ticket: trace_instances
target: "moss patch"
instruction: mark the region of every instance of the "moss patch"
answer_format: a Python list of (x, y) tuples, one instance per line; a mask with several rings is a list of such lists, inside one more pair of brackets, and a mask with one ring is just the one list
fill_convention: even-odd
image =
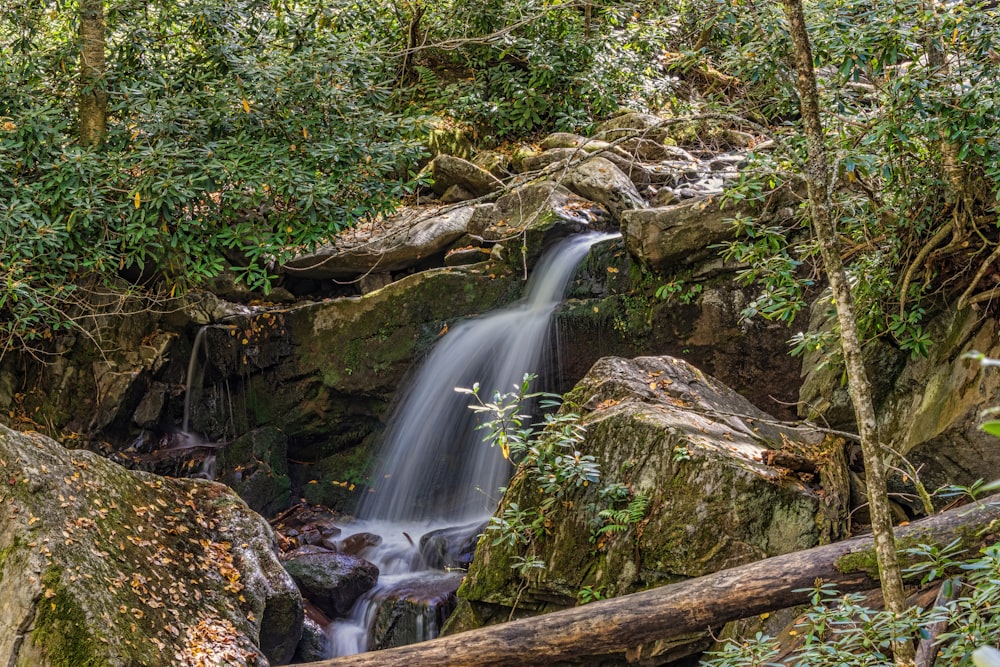
[(43, 599), (39, 601), (34, 630), (31, 634), (32, 641), (48, 659), (52, 667), (100, 667), (110, 664), (100, 647), (98, 638), (88, 632), (89, 625), (81, 622), (84, 612), (77, 600), (62, 584), (62, 568), (51, 568), (42, 576)]

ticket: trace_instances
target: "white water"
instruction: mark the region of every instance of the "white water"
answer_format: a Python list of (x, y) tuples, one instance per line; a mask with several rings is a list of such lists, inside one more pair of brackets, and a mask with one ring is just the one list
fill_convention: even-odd
[[(485, 523), (498, 501), (498, 489), (505, 484), (513, 468), (498, 451), (482, 441), (475, 414), (469, 409), (470, 397), (453, 389), (480, 383), (480, 395), (489, 400), (494, 390), (513, 391), (525, 374), (541, 372), (550, 343), (551, 319), (579, 265), (593, 245), (619, 235), (590, 233), (569, 237), (550, 250), (534, 269), (523, 300), (508, 308), (454, 326), (432, 350), (398, 404), (384, 435), (379, 466), (372, 477), (372, 489), (357, 512), (362, 520), (345, 528), (345, 533), (370, 532), (383, 537), (383, 544), (365, 549), (359, 555), (380, 567), (379, 584), (354, 605), (349, 618), (336, 620), (328, 628), (334, 656), (350, 655), (368, 650), (369, 630), (381, 601), (400, 592), (433, 600), (457, 585), (457, 575), (427, 566), (419, 551), (421, 537), (430, 531), (467, 524), (458, 534), (471, 536)], [(439, 634), (432, 604), (429, 611), (409, 633), (415, 640), (431, 639)]]
[(551, 318), (577, 268), (593, 245), (618, 235), (591, 233), (568, 237), (545, 255), (533, 272), (524, 299), (510, 307), (454, 326), (434, 347), (401, 400), (384, 434), (379, 466), (372, 478), (372, 489), (357, 512), (362, 518), (401, 520), (449, 520), (453, 525), (489, 514), (497, 503), (496, 490), (506, 482), (511, 466), (497, 451), (482, 443), (482, 433), (475, 430), (476, 416), (468, 408), (469, 396), (454, 392), (455, 387), (471, 387), (479, 381), (481, 395), (488, 400), (494, 390), (510, 391), (519, 386), (525, 373), (540, 373), (548, 346)]

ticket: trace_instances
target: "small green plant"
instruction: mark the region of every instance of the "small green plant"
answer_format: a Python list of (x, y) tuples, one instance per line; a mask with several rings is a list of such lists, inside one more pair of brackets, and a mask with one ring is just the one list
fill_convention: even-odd
[(684, 280), (676, 279), (658, 287), (655, 293), (655, 297), (668, 301), (676, 301), (682, 304), (689, 304), (696, 300), (703, 290), (703, 285), (696, 283), (686, 287)]
[[(536, 507), (528, 508), (511, 501), (505, 507), (501, 515), (492, 517), (487, 529), (493, 536), (493, 545), (506, 545), (512, 548), (529, 547), (545, 534), (549, 514), (568, 490), (599, 483), (600, 469), (595, 457), (581, 453), (578, 448), (584, 437), (579, 415), (571, 412), (553, 412), (560, 403), (560, 396), (539, 392), (530, 392), (530, 386), (536, 376), (526, 373), (521, 383), (510, 392), (495, 391), (489, 400), (482, 400), (478, 382), (471, 389), (455, 388), (458, 392), (470, 395), (475, 400), (470, 409), (487, 417), (477, 428), (486, 431), (485, 441), (498, 448), (505, 459), (526, 469), (542, 498)], [(519, 556), (511, 566), (523, 574), (545, 564), (537, 565), (534, 559)], [(549, 410), (536, 422), (524, 407), (536, 403), (541, 410)]]
[(597, 542), (603, 537), (624, 533), (644, 520), (649, 506), (649, 498), (645, 493), (633, 494), (625, 508), (607, 508), (599, 511), (598, 515), (603, 523), (591, 537), (591, 542)]
[(677, 463), (679, 463), (691, 460), (692, 456), (690, 451), (686, 445), (677, 445), (672, 450), (672, 460)]
[(582, 605), (587, 604), (591, 602), (605, 599), (604, 587), (595, 587), (587, 585), (583, 587), (578, 591), (577, 596), (578, 603)]

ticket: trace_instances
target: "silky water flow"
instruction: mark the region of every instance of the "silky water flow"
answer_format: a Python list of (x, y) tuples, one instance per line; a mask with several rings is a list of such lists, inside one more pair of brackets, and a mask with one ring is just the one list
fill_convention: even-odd
[[(455, 325), (437, 342), (400, 399), (390, 419), (380, 447), (379, 465), (372, 475), (372, 487), (359, 508), (357, 520), (345, 527), (345, 534), (367, 533), (382, 540), (358, 553), (380, 569), (379, 583), (355, 603), (347, 618), (334, 620), (327, 629), (332, 656), (349, 655), (386, 646), (370, 631), (379, 616), (380, 636), (391, 635), (392, 646), (437, 637), (451, 595), (461, 578), (461, 571), (453, 571), (454, 561), (471, 554), (477, 534), (481, 532), (498, 501), (498, 489), (506, 483), (513, 466), (484, 441), (468, 396), (454, 389), (479, 383), (481, 396), (488, 400), (494, 390), (508, 392), (519, 386), (525, 373), (539, 373), (550, 344), (551, 319), (580, 263), (595, 244), (618, 237), (615, 233), (585, 233), (566, 238), (546, 253), (529, 278), (525, 298), (510, 307)], [(386, 604), (397, 607), (380, 613)]]

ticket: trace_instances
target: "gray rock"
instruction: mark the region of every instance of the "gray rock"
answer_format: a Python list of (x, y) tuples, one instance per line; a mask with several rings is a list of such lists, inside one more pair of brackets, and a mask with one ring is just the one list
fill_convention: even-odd
[(604, 205), (615, 220), (620, 220), (624, 210), (645, 208), (649, 205), (643, 199), (630, 179), (610, 161), (601, 157), (595, 157), (582, 162), (571, 169), (563, 181), (567, 188), (581, 196)]
[(326, 659), (330, 656), (331, 648), (329, 639), (323, 627), (313, 619), (306, 617), (303, 626), (303, 632), (294, 656), (295, 663), (317, 662)]
[(651, 206), (656, 208), (670, 206), (678, 202), (679, 198), (675, 192), (669, 188), (665, 187), (661, 187), (653, 196), (650, 202)]
[(502, 180), (510, 175), (510, 159), (502, 153), (495, 151), (483, 150), (476, 153), (472, 161), (473, 164), (488, 172), (495, 177)]
[(611, 144), (606, 141), (595, 139), (590, 139), (576, 134), (561, 132), (557, 132), (548, 136), (539, 143), (540, 147), (544, 150), (563, 148), (580, 148), (585, 152), (590, 153), (610, 148)]
[(295, 556), (285, 561), (284, 566), (305, 597), (327, 614), (334, 616), (341, 616), (347, 613), (357, 598), (375, 586), (379, 572), (378, 567), (367, 561), (345, 553), (323, 552)]
[(717, 195), (705, 197), (704, 193), (691, 187), (675, 189), (676, 195), (686, 200), (679, 204), (657, 208), (628, 210), (622, 214), (622, 232), (626, 246), (633, 255), (654, 270), (665, 270), (677, 264), (691, 265), (717, 252), (711, 246), (733, 238), (734, 229), (731, 220), (738, 216), (753, 216), (773, 222), (776, 218), (772, 211), (781, 210), (784, 204), (801, 196), (799, 192), (788, 189), (777, 192), (766, 203), (759, 201), (728, 202), (723, 208), (722, 197)]
[(40, 435), (19, 433), (0, 426), (0, 457), (5, 463), (5, 511), (0, 518), (2, 599), (0, 603), (0, 664), (37, 666), (91, 664), (195, 664), (195, 650), (205, 650), (232, 665), (284, 664), (292, 657), (301, 632), (303, 613), (301, 596), (275, 556), (276, 540), (268, 524), (221, 484), (191, 479), (170, 479), (127, 470), (92, 453), (70, 450)]
[[(528, 264), (533, 264), (548, 243), (567, 234), (592, 229), (603, 229), (611, 223), (611, 216), (602, 205), (575, 195), (566, 188), (551, 181), (544, 181), (524, 186), (502, 197), (496, 202), (492, 223), (483, 233), (483, 239), (492, 242), (502, 242), (514, 237), (519, 237), (526, 250)], [(520, 266), (521, 253), (513, 252), (505, 259)], [(521, 243), (511, 244), (515, 248), (523, 247)]]
[(443, 251), (466, 232), (474, 211), (473, 207), (468, 206), (444, 210), (437, 207), (416, 207), (404, 209), (389, 219), (364, 223), (339, 235), (333, 243), (321, 247), (315, 251), (298, 256), (279, 268), (281, 272), (296, 277), (322, 280), (350, 278), (374, 271), (384, 273), (409, 268), (424, 258)]
[(656, 143), (661, 143), (668, 135), (667, 130), (657, 126), (663, 121), (660, 117), (646, 113), (630, 112), (605, 121), (596, 127), (594, 134), (596, 138), (612, 141), (630, 135), (641, 135)]
[[(985, 419), (983, 412), (1000, 404), (1000, 372), (963, 356), (972, 351), (982, 352), (991, 358), (1000, 358), (1000, 324), (996, 318), (970, 308), (959, 311), (949, 307), (925, 324), (926, 335), (936, 343), (929, 346), (927, 356), (914, 358), (888, 342), (880, 341), (866, 347), (865, 360), (879, 412), (879, 433), (889, 446), (902, 454), (920, 470), (920, 478), (929, 491), (947, 484), (970, 485), (978, 479), (991, 480), (1000, 478), (1000, 449), (997, 438), (981, 430), (980, 425)], [(828, 355), (815, 351), (804, 358), (800, 415), (810, 419), (830, 419), (834, 428), (853, 428), (854, 418), (850, 399), (840, 380), (843, 362), (820, 364)], [(827, 330), (835, 321), (827, 294), (814, 304), (809, 327), (812, 332)]]
[[(740, 395), (684, 361), (667, 357), (643, 357), (632, 360), (607, 357), (599, 360), (567, 397), (580, 408), (586, 435), (578, 450), (595, 457), (602, 472), (602, 485), (618, 483), (645, 497), (647, 505), (641, 522), (609, 536), (595, 535), (588, 502), (600, 502), (597, 488), (578, 488), (563, 494), (557, 508), (546, 515), (552, 532), (533, 546), (533, 555), (547, 565), (533, 574), (527, 591), (511, 565), (518, 551), (505, 544), (482, 540), (459, 594), (459, 606), (448, 628), (467, 629), (491, 620), (504, 620), (512, 607), (543, 613), (576, 604), (575, 593), (585, 586), (597, 587), (610, 597), (702, 575), (771, 556), (797, 551), (843, 536), (848, 507), (847, 469), (842, 447), (816, 433), (775, 422)], [(536, 507), (543, 498), (528, 475), (516, 475), (500, 503), (499, 514), (515, 503), (524, 511)], [(819, 466), (814, 476), (800, 477), (767, 463), (776, 448)]]
[(454, 185), (459, 185), (465, 190), (477, 197), (485, 195), (500, 189), (503, 185), (502, 181), (488, 171), (464, 159), (443, 154), (434, 158), (428, 166), (433, 182), (432, 188), (437, 194), (441, 195)]
[(440, 203), (447, 204), (456, 203), (475, 199), (477, 195), (467, 189), (461, 184), (453, 184), (440, 196)]

